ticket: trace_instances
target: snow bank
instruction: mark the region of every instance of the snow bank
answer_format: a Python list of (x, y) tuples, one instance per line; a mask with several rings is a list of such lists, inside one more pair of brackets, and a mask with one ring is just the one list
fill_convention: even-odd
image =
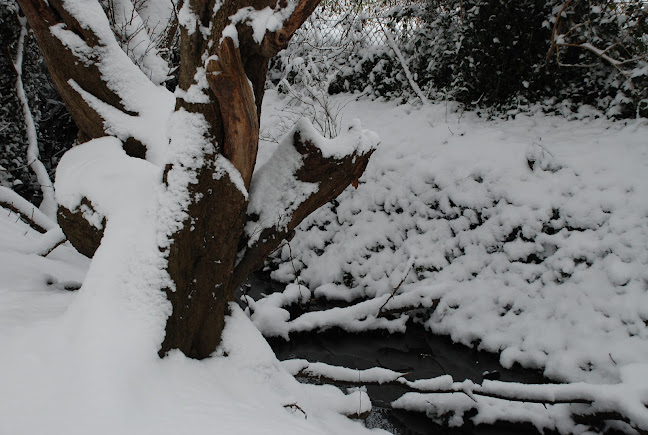
[[(648, 128), (640, 123), (623, 124), (606, 121), (567, 121), (540, 113), (507, 121), (484, 122), (472, 115), (448, 113), (442, 104), (419, 110), (372, 102), (350, 102), (345, 109), (381, 135), (383, 145), (375, 152), (357, 190), (351, 188), (303, 222), (294, 239), (277, 254), (274, 278), (290, 283), (298, 279), (318, 298), (349, 301), (384, 297), (392, 293), (405, 273), (409, 274), (396, 294), (435, 294), (440, 301), (424, 320), (431, 332), (449, 335), (456, 341), (500, 354), (506, 368), (517, 362), (524, 366), (544, 369), (546, 376), (565, 381), (611, 382), (618, 380), (623, 365), (648, 360), (648, 294), (645, 289), (648, 278), (648, 156), (644, 147)], [(323, 319), (311, 326), (320, 328), (328, 324), (346, 327), (332, 310), (327, 320), (324, 313), (310, 313)], [(271, 136), (277, 119), (269, 116), (266, 136)], [(278, 104), (276, 94), (269, 93), (268, 104)]]

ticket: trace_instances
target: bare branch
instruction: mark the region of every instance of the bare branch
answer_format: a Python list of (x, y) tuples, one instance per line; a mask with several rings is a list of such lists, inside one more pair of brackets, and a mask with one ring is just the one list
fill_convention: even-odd
[(556, 18), (551, 34), (551, 45), (546, 57), (548, 62), (556, 48), (556, 37), (560, 27), (560, 23), (561, 17), (563, 13), (570, 4), (572, 0), (567, 0), (560, 10)]
[(390, 296), (383, 304), (379, 309), (378, 312), (377, 316), (378, 318), (383, 317), (387, 316), (385, 315), (387, 314), (383, 313), (383, 309), (387, 304), (395, 295), (396, 293), (400, 288), (411, 271), (414, 265), (413, 262), (409, 262), (411, 263), (407, 269), (406, 273), (404, 275), (401, 280), (396, 287), (395, 287)]

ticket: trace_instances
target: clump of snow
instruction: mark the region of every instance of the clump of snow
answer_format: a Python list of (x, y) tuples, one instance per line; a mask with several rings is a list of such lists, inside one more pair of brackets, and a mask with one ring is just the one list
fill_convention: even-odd
[[(135, 206), (141, 198), (133, 198), (133, 203), (129, 203), (127, 193), (131, 193), (137, 187), (143, 190), (150, 188), (150, 192), (155, 192), (154, 187), (161, 182), (161, 169), (145, 160), (132, 158), (126, 155), (121, 142), (113, 137), (103, 137), (74, 147), (66, 153), (59, 163), (55, 185), (56, 199), (59, 204), (71, 210), (78, 207), (85, 196), (102, 216), (109, 216), (111, 211), (128, 209)], [(140, 196), (147, 196), (144, 192)]]
[(215, 153), (209, 133), (209, 125), (203, 114), (191, 113), (183, 109), (173, 113), (169, 121), (168, 134), (170, 138), (169, 153), (167, 157), (170, 168), (166, 173), (166, 190), (159, 196), (162, 207), (160, 215), (160, 235), (159, 246), (167, 248), (170, 244), (170, 237), (182, 228), (183, 224), (189, 217), (187, 213), (188, 207), (194, 199), (191, 195), (190, 187), (198, 182), (197, 171), (204, 166), (206, 156)]
[(359, 155), (363, 155), (375, 149), (378, 145), (380, 141), (379, 136), (374, 132), (367, 130), (363, 130), (359, 119), (353, 119), (348, 127), (347, 132), (340, 135), (333, 139), (329, 139), (322, 136), (307, 118), (302, 118), (297, 123), (295, 129), (299, 132), (301, 140), (310, 142), (322, 153), (323, 158), (333, 158), (340, 159), (355, 152)]
[(178, 98), (180, 98), (189, 103), (200, 104), (208, 104), (210, 100), (209, 94), (206, 92), (209, 88), (206, 76), (206, 71), (204, 67), (198, 67), (194, 76), (193, 82), (186, 91), (178, 87), (173, 94)]
[(185, 29), (190, 37), (195, 32), (200, 23), (199, 17), (191, 9), (190, 2), (184, 2), (181, 7), (177, 14), (178, 24)]
[(295, 148), (293, 144), (293, 133), (287, 135), (267, 163), (262, 167), (254, 172), (250, 187), (250, 202), (248, 208), (248, 214), (256, 214), (259, 219), (255, 222), (248, 222), (245, 229), (250, 245), (257, 241), (263, 229), (275, 227), (283, 228), (291, 221), (293, 211), (311, 195), (317, 191), (317, 184), (304, 182), (297, 179), (296, 174), (303, 164), (303, 157)]
[(273, 32), (279, 30), (283, 27), (283, 23), (288, 19), (294, 10), (298, 2), (294, 1), (289, 1), (286, 7), (280, 7), (276, 8), (266, 7), (260, 10), (256, 10), (252, 6), (240, 9), (233, 15), (229, 17), (231, 24), (229, 24), (223, 33), (223, 39), (230, 36), (234, 41), (238, 47), (238, 33), (235, 26), (241, 22), (252, 28), (253, 38), (259, 44), (262, 42), (266, 32)]

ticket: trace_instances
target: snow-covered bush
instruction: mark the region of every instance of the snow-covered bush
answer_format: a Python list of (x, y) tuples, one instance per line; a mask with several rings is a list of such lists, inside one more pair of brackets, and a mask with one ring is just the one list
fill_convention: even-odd
[[(331, 138), (340, 133), (340, 127), (342, 106), (329, 98), (329, 89), (352, 54), (369, 47), (363, 27), (367, 18), (366, 14), (352, 10), (346, 10), (336, 3), (327, 3), (328, 8), (320, 8), (311, 16), (293, 38), (288, 48), (282, 51), (271, 62), (268, 77), (268, 85), (275, 88), (287, 97), (283, 110), (290, 113), (309, 118), (314, 126), (325, 136)], [(287, 132), (294, 124), (293, 117), (289, 115), (284, 118), (285, 125), (281, 133)], [(276, 142), (278, 138), (266, 138)]]
[[(456, 100), (467, 108), (481, 107), (495, 113), (514, 114), (535, 104), (543, 105), (547, 110), (577, 112), (581, 105), (591, 105), (609, 117), (624, 118), (647, 115), (648, 93), (646, 78), (648, 67), (646, 46), (647, 12), (645, 3), (637, 1), (611, 3), (604, 0), (589, 2), (563, 2), (555, 0), (532, 0), (510, 1), (488, 0), (429, 0), (423, 3), (394, 8), (380, 18), (396, 37), (400, 49), (419, 86), (430, 98)], [(407, 81), (402, 63), (387, 44), (357, 51), (351, 56), (330, 88), (330, 92), (363, 91), (375, 96), (407, 100), (417, 96)]]

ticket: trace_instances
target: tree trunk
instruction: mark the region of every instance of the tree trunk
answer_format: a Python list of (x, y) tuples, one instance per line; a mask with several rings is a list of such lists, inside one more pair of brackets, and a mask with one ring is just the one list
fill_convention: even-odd
[[(180, 8), (181, 59), (175, 107), (170, 123), (178, 127), (170, 132), (170, 157), (165, 163), (163, 182), (171, 200), (169, 207), (179, 209), (181, 218), (159, 245), (168, 258), (167, 271), (174, 284), (173, 288), (163, 289), (172, 305), (172, 313), (167, 320), (165, 337), (158, 353), (163, 357), (170, 349), (178, 349), (193, 358), (206, 358), (218, 347), (229, 304), (237, 287), (286, 239), (291, 237), (296, 226), (309, 214), (338, 195), (361, 176), (377, 141), (356, 128), (350, 130), (357, 145), (344, 154), (330, 155), (321, 148), (307, 127), (298, 127), (290, 140), (283, 145), (275, 159), (297, 158), (298, 168), (287, 169), (279, 163), (271, 179), (283, 179), (314, 186), (310, 195), (299, 202), (283, 203), (281, 198), (267, 205), (269, 210), (282, 210), (287, 219), (277, 217), (262, 229), (261, 236), (252, 234), (246, 223), (256, 221), (263, 212), (251, 204), (265, 203), (257, 197), (264, 194), (265, 175), (253, 174), (258, 147), (260, 114), (269, 59), (285, 46), (321, 0), (301, 0), (298, 4), (276, 3), (272, 0), (236, 0), (224, 2), (213, 0), (188, 0)], [(111, 61), (129, 59), (114, 53), (114, 41), (97, 36), (103, 32), (86, 25), (59, 0), (18, 0), (37, 38), (49, 69), (71, 114), (86, 139), (109, 135), (113, 131), (106, 128), (105, 107), (129, 117), (144, 116), (145, 107), (138, 111), (131, 110), (137, 103), (129, 100), (128, 87), (104, 81), (102, 56), (110, 56)], [(93, 209), (93, 203), (87, 199), (74, 210), (59, 208), (59, 223), (69, 239), (80, 252), (91, 257), (101, 240), (102, 232), (88, 223), (86, 212)], [(157, 145), (122, 132), (120, 138), (128, 155), (144, 159)], [(52, 30), (57, 26), (73, 31), (94, 56), (85, 56), (83, 50), (75, 50)], [(252, 25), (262, 14), (254, 15), (265, 8), (271, 8), (283, 26), (267, 26), (260, 38), (257, 24)], [(133, 72), (136, 81), (142, 78)], [(188, 134), (187, 123), (193, 126)]]

